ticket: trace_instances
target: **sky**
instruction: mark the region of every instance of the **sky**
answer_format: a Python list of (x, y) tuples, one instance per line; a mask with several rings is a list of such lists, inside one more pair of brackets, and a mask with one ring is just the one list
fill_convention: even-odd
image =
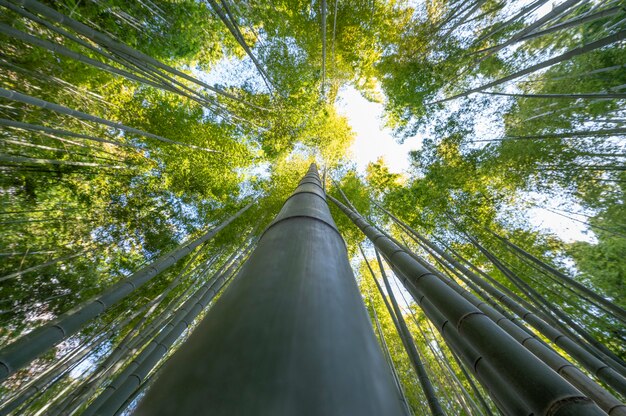
[[(340, 89), (336, 103), (337, 110), (347, 117), (357, 137), (350, 149), (352, 153), (352, 159), (356, 164), (358, 172), (364, 175), (367, 164), (376, 161), (381, 155), (392, 173), (405, 173), (410, 166), (408, 152), (420, 148), (423, 138), (418, 136), (407, 139), (400, 145), (392, 136), (392, 131), (384, 126), (383, 113), (383, 105), (379, 103), (368, 102), (354, 87), (347, 86)], [(536, 229), (555, 234), (565, 242), (581, 241), (596, 242), (594, 234), (582, 223), (569, 219), (549, 210), (558, 210), (562, 208), (576, 212), (581, 212), (582, 207), (574, 205), (569, 201), (557, 197), (548, 199), (541, 198), (537, 195), (528, 194), (525, 201), (535, 201), (538, 206), (526, 210), (526, 216), (529, 223)], [(575, 218), (585, 221), (584, 216), (575, 216)], [(544, 206), (550, 209), (539, 208)]]
[(354, 87), (348, 86), (340, 89), (336, 103), (338, 111), (347, 117), (356, 135), (356, 139), (351, 148), (352, 160), (356, 163), (358, 172), (363, 173), (368, 163), (375, 161), (382, 156), (392, 172), (397, 173), (404, 173), (409, 167), (408, 151), (416, 150), (421, 147), (422, 139), (418, 137), (408, 139), (401, 145), (392, 137), (390, 129), (384, 127), (383, 108), (383, 104), (368, 102)]

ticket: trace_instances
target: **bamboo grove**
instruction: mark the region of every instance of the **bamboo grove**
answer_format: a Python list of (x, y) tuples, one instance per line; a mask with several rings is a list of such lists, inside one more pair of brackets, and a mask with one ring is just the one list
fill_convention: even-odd
[[(621, 0), (333, 0), (252, 2), (243, 0), (0, 0), (0, 415), (236, 414), (301, 415), (626, 415), (626, 225), (625, 195), (626, 5)], [(345, 113), (352, 93), (381, 111), (384, 130), (414, 149), (405, 155), (411, 166), (400, 172), (383, 157), (360, 168), (353, 153), (361, 145), (352, 123), (376, 115)], [(575, 238), (563, 228), (584, 230)]]

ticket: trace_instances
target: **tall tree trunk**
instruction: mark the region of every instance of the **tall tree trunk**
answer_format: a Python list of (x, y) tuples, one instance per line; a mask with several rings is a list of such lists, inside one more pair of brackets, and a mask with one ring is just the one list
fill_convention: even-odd
[(347, 257), (346, 248), (330, 214), (316, 168), (313, 164), (309, 171), (274, 221), (265, 231), (253, 253), (229, 288), (208, 313), (195, 332), (168, 363), (138, 408), (137, 415), (179, 414), (271, 415), (402, 415), (406, 412), (398, 399), (392, 376), (376, 340)]

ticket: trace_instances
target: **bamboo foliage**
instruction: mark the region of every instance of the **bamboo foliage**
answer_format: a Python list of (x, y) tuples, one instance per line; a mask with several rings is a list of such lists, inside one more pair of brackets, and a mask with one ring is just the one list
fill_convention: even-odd
[(161, 62), (153, 58), (122, 43), (116, 41), (106, 34), (97, 31), (80, 22), (53, 9), (35, 0), (22, 0), (15, 2), (26, 9), (39, 14), (54, 22), (62, 24), (70, 28), (79, 34), (98, 43), (120, 57), (134, 59), (140, 61), (171, 74), (175, 75), (209, 90), (241, 103), (245, 104), (258, 109), (262, 109), (261, 107), (248, 103), (232, 94), (212, 86), (185, 73)]
[[(618, 0), (596, 3), (574, 0), (516, 2), (473, 0), (338, 2), (234, 2), (226, 0), (43, 2), (36, 0), (0, 0), (0, 67), (0, 227), (0, 319), (6, 344), (0, 350), (0, 415), (181, 414), (358, 415), (626, 415), (625, 312), (623, 308), (623, 166), (624, 76), (623, 72), (624, 10)], [(346, 152), (359, 129), (337, 108), (352, 88), (378, 105), (396, 136), (423, 142), (409, 157), (412, 167), (401, 175), (381, 160), (355, 170)], [(590, 229), (598, 241), (570, 243), (533, 228), (524, 218), (524, 208), (539, 206), (533, 193), (566, 198), (573, 208), (541, 207)], [(382, 283), (374, 276), (375, 262), (352, 259), (365, 235), (369, 259), (377, 257)], [(327, 204), (326, 172), (334, 185), (329, 190), (346, 204)], [(222, 223), (216, 220), (237, 211), (253, 195), (256, 201)], [(314, 165), (301, 177), (312, 161), (325, 167), (322, 182)], [(476, 99), (448, 102), (477, 92)], [(242, 247), (259, 240), (253, 253)], [(585, 220), (575, 217), (579, 205)]]

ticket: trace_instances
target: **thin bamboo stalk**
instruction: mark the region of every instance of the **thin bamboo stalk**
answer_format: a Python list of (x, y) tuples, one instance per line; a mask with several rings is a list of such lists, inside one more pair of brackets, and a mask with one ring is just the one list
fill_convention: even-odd
[(164, 270), (170, 267), (197, 247), (212, 238), (252, 206), (251, 203), (200, 237), (175, 249), (157, 259), (150, 264), (137, 271), (127, 278), (108, 289), (104, 293), (75, 312), (67, 314), (55, 322), (40, 328), (21, 338), (0, 350), (0, 380), (4, 379), (27, 364), (41, 354), (51, 348), (60, 341), (77, 332), (88, 322), (105, 311)]
[(431, 415), (445, 415), (437, 398), (433, 387), (425, 368), (419, 353), (415, 345), (415, 342), (407, 327), (388, 280), (379, 257), (378, 253), (376, 253), (379, 266), (388, 295), (391, 301), (391, 305), (389, 304), (385, 295), (364, 253), (361, 248), (361, 253), (369, 269), (371, 276), (375, 283), (393, 321), (399, 336), (410, 359), (428, 403)]
[(247, 248), (243, 250), (226, 270), (217, 272), (213, 277), (206, 282), (177, 310), (172, 319), (146, 347), (142, 350), (124, 370), (98, 397), (81, 415), (88, 416), (95, 414), (99, 416), (114, 416), (123, 404), (140, 386), (152, 369), (167, 352), (184, 331), (189, 328), (195, 319), (207, 306), (236, 272), (249, 253), (253, 245), (253, 241)]
[(54, 111), (63, 114), (116, 128), (126, 132), (140, 135), (161, 141), (167, 143), (189, 147), (195, 149), (216, 153), (222, 152), (176, 141), (131, 127), (125, 125), (120, 123), (114, 122), (66, 107), (24, 94), (0, 88), (0, 97)]
[(554, 267), (539, 259), (510, 241), (490, 230), (489, 230), (493, 235), (520, 255), (523, 256), (560, 279), (568, 285), (590, 297), (604, 307), (610, 310), (615, 317), (625, 323), (626, 323), (626, 311), (612, 302), (599, 295), (579, 282), (563, 273)]

